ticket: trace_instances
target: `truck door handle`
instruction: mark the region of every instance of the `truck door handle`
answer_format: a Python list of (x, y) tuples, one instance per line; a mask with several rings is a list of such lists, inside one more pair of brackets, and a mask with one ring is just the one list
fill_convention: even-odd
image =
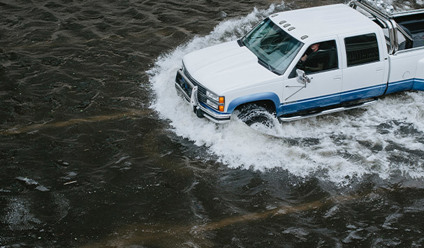
[(332, 79), (337, 80), (341, 80), (342, 78), (342, 76), (336, 76)]

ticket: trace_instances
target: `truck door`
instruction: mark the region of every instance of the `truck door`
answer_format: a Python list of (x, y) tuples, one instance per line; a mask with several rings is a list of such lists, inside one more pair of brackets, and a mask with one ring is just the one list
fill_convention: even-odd
[[(339, 65), (340, 59), (336, 39), (313, 43), (303, 54), (301, 58), (293, 70), (285, 84), (283, 91), (283, 99), (282, 114), (289, 114), (305, 110), (323, 107), (340, 103), (340, 94), (342, 87), (342, 71)], [(297, 69), (304, 71), (310, 83), (302, 84), (297, 77), (296, 72)]]
[(383, 95), (387, 87), (388, 71), (388, 65), (387, 52), (383, 48), (387, 50), (384, 44), (379, 44), (377, 37), (375, 33), (370, 33), (368, 34), (364, 34), (344, 37), (343, 41), (344, 43), (344, 52), (345, 56), (343, 74), (343, 89), (341, 95), (341, 102), (345, 102), (358, 100), (375, 97)]

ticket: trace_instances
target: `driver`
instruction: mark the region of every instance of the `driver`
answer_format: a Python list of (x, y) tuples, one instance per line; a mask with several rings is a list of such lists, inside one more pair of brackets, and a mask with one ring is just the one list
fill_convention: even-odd
[(307, 50), (303, 56), (301, 57), (300, 61), (302, 61), (302, 63), (305, 63), (309, 55), (319, 50), (320, 44), (318, 43), (311, 45)]
[(323, 64), (321, 63), (314, 65), (309, 64), (311, 63), (307, 63), (310, 55), (318, 51), (320, 47), (320, 43), (315, 43), (309, 47), (299, 61), (296, 67), (297, 68), (303, 70), (307, 73), (314, 72), (321, 70), (322, 70), (323, 66)]

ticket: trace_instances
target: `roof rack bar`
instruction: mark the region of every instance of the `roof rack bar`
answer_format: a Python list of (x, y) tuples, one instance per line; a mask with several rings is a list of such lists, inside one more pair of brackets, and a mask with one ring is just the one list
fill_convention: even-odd
[(355, 0), (350, 3), (351, 6), (357, 6), (366, 9), (369, 13), (385, 19), (390, 19), (392, 16), (388, 13), (370, 4), (369, 2), (361, 0)]
[(380, 10), (374, 6), (373, 6), (367, 2), (362, 0), (355, 0), (351, 2), (350, 1), (349, 5), (354, 8), (360, 7), (366, 11), (375, 18), (380, 20), (385, 23), (389, 31), (390, 41), (390, 47), (389, 54), (394, 54), (398, 49), (397, 38), (397, 34), (395, 30), (397, 25), (394, 25), (393, 21), (390, 15)]

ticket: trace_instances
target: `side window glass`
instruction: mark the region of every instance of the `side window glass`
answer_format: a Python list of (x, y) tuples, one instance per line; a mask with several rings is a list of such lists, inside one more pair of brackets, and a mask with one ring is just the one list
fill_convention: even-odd
[(353, 66), (374, 62), (379, 61), (379, 52), (377, 40), (376, 35), (373, 33), (369, 34), (345, 38), (345, 42), (347, 57), (347, 63), (348, 67)]
[(326, 41), (313, 44), (307, 50), (302, 56), (295, 69), (299, 69), (303, 70), (307, 74), (316, 73), (331, 70), (339, 68), (338, 61), (338, 57), (336, 43), (335, 39), (330, 41)]

